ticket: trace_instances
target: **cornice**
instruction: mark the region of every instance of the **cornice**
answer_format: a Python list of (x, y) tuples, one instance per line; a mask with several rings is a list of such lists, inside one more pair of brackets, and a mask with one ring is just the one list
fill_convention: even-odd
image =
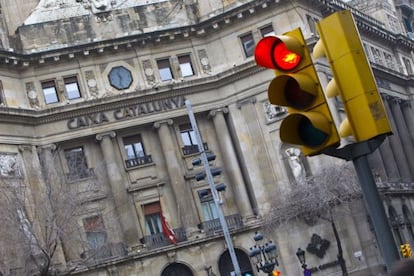
[(96, 99), (88, 100), (77, 104), (55, 107), (44, 110), (38, 110), (18, 108), (13, 108), (0, 106), (0, 122), (7, 123), (27, 125), (36, 125), (58, 121), (91, 114), (113, 110), (164, 99), (179, 96), (184, 96), (205, 91), (214, 90), (224, 86), (232, 84), (236, 81), (247, 77), (263, 70), (265, 70), (255, 65), (254, 59), (248, 62), (219, 73), (215, 75), (204, 78), (198, 78), (191, 81), (186, 81), (160, 87), (156, 90), (155, 88), (135, 91)]
[(88, 56), (103, 53), (107, 50), (123, 51), (132, 47), (140, 48), (144, 45), (151, 44), (157, 44), (177, 39), (186, 40), (195, 37), (200, 38), (212, 33), (217, 32), (217, 28), (225, 28), (254, 15), (258, 12), (265, 11), (274, 6), (280, 5), (279, 1), (269, 0), (254, 0), (241, 5), (233, 7), (218, 14), (213, 13), (202, 18), (190, 25), (169, 28), (148, 32), (129, 35), (112, 39), (88, 42), (76, 45), (62, 45), (60, 48), (50, 49), (42, 51), (31, 50), (31, 52), (26, 52), (15, 49), (5, 50), (0, 48), (0, 62), (16, 67), (16, 66), (27, 67), (33, 64), (41, 64), (50, 61), (68, 60), (78, 56)]

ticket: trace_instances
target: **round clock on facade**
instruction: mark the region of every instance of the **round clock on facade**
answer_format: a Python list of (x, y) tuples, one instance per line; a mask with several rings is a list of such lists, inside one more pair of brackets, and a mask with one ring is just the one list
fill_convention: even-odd
[(108, 75), (109, 81), (111, 86), (119, 90), (121, 90), (129, 88), (132, 83), (133, 80), (131, 72), (126, 68), (122, 66), (116, 66), (118, 67), (113, 67), (110, 71)]

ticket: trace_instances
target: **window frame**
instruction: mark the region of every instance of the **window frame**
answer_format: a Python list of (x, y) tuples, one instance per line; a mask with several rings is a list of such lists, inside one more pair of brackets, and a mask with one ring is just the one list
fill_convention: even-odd
[[(248, 58), (254, 56), (255, 41), (254, 38), (253, 34), (251, 31), (249, 32), (239, 36), (240, 41), (246, 58)], [(248, 44), (250, 45), (247, 45)]]
[[(195, 75), (195, 72), (191, 56), (190, 54), (180, 54), (182, 55), (178, 55), (177, 58), (181, 74), (182, 77), (187, 78), (185, 77), (190, 77)], [(184, 74), (185, 71), (191, 71), (191, 74)]]
[[(165, 81), (169, 81), (174, 79), (174, 74), (172, 69), (171, 62), (169, 57), (165, 57), (167, 58), (161, 58), (156, 60), (158, 70), (159, 74), (160, 80), (164, 82)], [(164, 77), (166, 73), (169, 76), (166, 78)]]
[[(60, 99), (58, 94), (57, 85), (55, 80), (49, 80), (45, 81), (42, 81), (41, 84), (44, 100), (44, 101), (46, 105), (58, 103), (60, 102)], [(52, 98), (54, 99), (50, 100), (48, 100)]]
[[(64, 85), (66, 94), (68, 100), (73, 100), (77, 99), (82, 98), (82, 94), (80, 88), (79, 82), (77, 76), (75, 75), (73, 76), (64, 77), (63, 80)], [(75, 87), (76, 89), (69, 89), (74, 83), (75, 85)], [(71, 94), (73, 93), (77, 93), (75, 97), (71, 97)], [(73, 91), (75, 92), (71, 92)]]

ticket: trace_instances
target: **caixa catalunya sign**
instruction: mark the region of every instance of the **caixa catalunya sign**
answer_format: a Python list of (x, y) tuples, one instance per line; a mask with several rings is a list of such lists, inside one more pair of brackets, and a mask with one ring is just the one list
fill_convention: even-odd
[(119, 108), (112, 111), (106, 112), (100, 112), (72, 118), (67, 121), (67, 126), (70, 130), (99, 125), (120, 120), (125, 120), (160, 112), (176, 109), (180, 108), (185, 106), (185, 96), (177, 96), (164, 99), (143, 103), (138, 104), (131, 106)]

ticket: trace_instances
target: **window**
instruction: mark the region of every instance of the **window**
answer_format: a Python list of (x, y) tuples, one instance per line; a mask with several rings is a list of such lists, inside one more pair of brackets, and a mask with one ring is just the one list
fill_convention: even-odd
[(143, 206), (143, 210), (145, 217), (145, 222), (147, 234), (152, 235), (159, 234), (157, 233), (162, 233), (161, 214), (161, 207), (159, 202), (155, 202), (153, 203), (147, 204)]
[(142, 140), (141, 135), (133, 135), (135, 136), (124, 137), (123, 140), (125, 153), (127, 160), (126, 159), (126, 164), (127, 168), (145, 164), (150, 163), (152, 163), (152, 160), (151, 155), (146, 155), (145, 152), (144, 146)]
[(213, 198), (210, 190), (203, 190), (199, 192), (199, 196), (201, 204), (201, 207), (203, 211), (205, 221), (209, 221), (218, 218), (218, 212)]
[(182, 77), (193, 76), (194, 74), (193, 66), (192, 65), (190, 55), (181, 55), (183, 56), (178, 56), (178, 60)]
[(88, 177), (92, 175), (88, 167), (83, 147), (75, 147), (77, 148), (66, 149), (64, 152), (65, 157), (69, 172), (67, 176), (69, 180), (75, 180)]
[(67, 96), (67, 97), (69, 100), (73, 99), (77, 99), (81, 97), (78, 81), (76, 76), (74, 76), (70, 77), (64, 78), (65, 92), (66, 90)]
[(246, 57), (250, 57), (253, 56), (254, 52), (254, 47), (255, 45), (252, 33), (248, 33), (248, 34), (241, 36), (240, 38), (245, 54)]
[(413, 73), (412, 66), (410, 60), (404, 57), (403, 56), (403, 61), (406, 68), (407, 72), (408, 75), (412, 75)]
[(184, 124), (179, 126), (180, 130), (181, 136), (184, 146), (187, 146), (198, 145), (195, 133), (190, 124)]
[(51, 80), (53, 81), (49, 81), (43, 82), (41, 83), (45, 101), (46, 104), (50, 104), (59, 102), (55, 81)]
[(88, 243), (89, 253), (90, 257), (95, 258), (102, 258), (111, 256), (111, 252), (107, 246), (107, 234), (104, 226), (103, 219), (101, 215), (97, 215), (92, 217), (86, 218), (83, 221), (86, 237)]
[(261, 36), (264, 37), (272, 35), (275, 35), (275, 33), (272, 25), (267, 25), (269, 26), (266, 26), (260, 29)]
[(159, 71), (161, 81), (167, 81), (173, 79), (173, 76), (171, 67), (170, 62), (168, 58), (166, 58), (157, 61), (157, 64)]

